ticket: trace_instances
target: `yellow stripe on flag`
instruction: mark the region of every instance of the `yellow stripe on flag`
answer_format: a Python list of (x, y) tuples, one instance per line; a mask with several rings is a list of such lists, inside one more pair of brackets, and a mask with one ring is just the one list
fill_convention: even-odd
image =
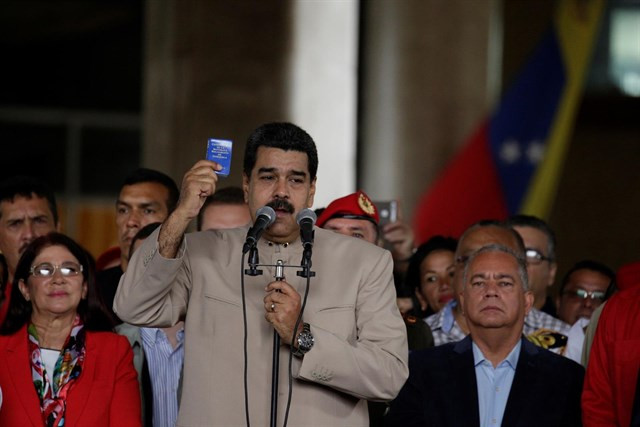
[(528, 190), (520, 212), (542, 218), (549, 217), (557, 189), (563, 165), (568, 151), (570, 138), (578, 105), (581, 98), (585, 76), (589, 65), (595, 39), (606, 0), (560, 0), (554, 22), (562, 57), (565, 65), (566, 81), (562, 96), (546, 146), (544, 159), (537, 169)]

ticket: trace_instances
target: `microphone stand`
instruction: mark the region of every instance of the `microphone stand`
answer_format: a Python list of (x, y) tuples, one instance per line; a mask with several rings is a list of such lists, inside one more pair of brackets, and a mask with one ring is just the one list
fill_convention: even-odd
[[(279, 376), (279, 352), (281, 340), (278, 333), (274, 328), (273, 337), (272, 374), (271, 400), (270, 413), (270, 427), (276, 427), (277, 423)], [(256, 267), (270, 265), (259, 265), (259, 257), (257, 248), (254, 243), (250, 248), (248, 262), (249, 268), (244, 270), (245, 275), (254, 276), (262, 275), (264, 272)], [(298, 276), (309, 278), (315, 276), (315, 272), (311, 271), (311, 257), (312, 253), (311, 246), (309, 245), (304, 248), (302, 260), (300, 266), (289, 266), (303, 269), (297, 272)], [(277, 259), (275, 275), (275, 278), (278, 282), (284, 280), (284, 262)]]
[[(277, 421), (278, 402), (279, 368), (279, 352), (281, 340), (278, 333), (274, 328), (273, 335), (272, 368), (271, 406), (270, 425), (272, 427), (276, 427)], [(276, 281), (284, 281), (284, 264), (282, 260), (277, 260), (276, 264), (275, 277)]]
[(307, 244), (304, 248), (301, 262), (301, 266), (302, 270), (297, 272), (296, 274), (301, 277), (307, 278), (316, 276), (316, 272), (311, 271), (312, 261), (311, 263), (312, 250), (312, 246)]
[[(270, 427), (276, 427), (277, 423), (278, 400), (279, 378), (279, 350), (281, 342), (278, 332), (274, 329), (273, 334), (272, 365), (272, 378), (271, 395), (270, 418)], [(256, 245), (252, 245), (249, 254), (249, 268), (244, 270), (245, 274), (252, 276), (262, 275), (263, 271), (257, 268), (259, 264), (259, 258)], [(282, 260), (277, 260), (275, 274), (275, 278), (278, 282), (284, 280), (284, 264)]]
[(259, 257), (257, 248), (255, 244), (250, 247), (248, 263), (250, 268), (244, 270), (244, 273), (250, 276), (255, 276), (262, 275), (263, 271), (256, 268), (259, 264)]

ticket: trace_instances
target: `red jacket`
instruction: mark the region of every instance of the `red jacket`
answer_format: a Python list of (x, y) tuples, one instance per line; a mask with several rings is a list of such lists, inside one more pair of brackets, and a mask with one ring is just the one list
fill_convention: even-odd
[(621, 291), (608, 300), (599, 320), (589, 359), (582, 398), (583, 422), (584, 426), (629, 426), (640, 365), (640, 285)]
[[(133, 364), (133, 353), (126, 338), (110, 332), (86, 332), (86, 353), (83, 371), (68, 393), (65, 426), (141, 426), (139, 385)], [(43, 426), (39, 400), (32, 379), (28, 351), (26, 326), (15, 334), (8, 336), (0, 336), (0, 385), (2, 389), (3, 401), (0, 411), (0, 426)]]
[(4, 300), (0, 304), (0, 324), (1, 326), (7, 316), (9, 303), (11, 296), (12, 289), (13, 285), (12, 282), (8, 280), (5, 287), (4, 294)]

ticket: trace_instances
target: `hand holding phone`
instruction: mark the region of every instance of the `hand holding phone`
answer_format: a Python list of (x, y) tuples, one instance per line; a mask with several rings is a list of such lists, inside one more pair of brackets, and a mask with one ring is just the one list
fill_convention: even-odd
[(413, 253), (414, 243), (414, 235), (410, 226), (403, 222), (399, 214), (398, 202), (395, 200), (388, 201), (374, 202), (378, 209), (380, 220), (379, 224), (380, 228), (380, 235), (384, 241), (384, 247), (391, 251), (394, 261), (394, 268), (398, 271), (404, 271), (406, 268), (406, 262)]
[(391, 223), (396, 222), (398, 218), (397, 207), (397, 200), (390, 200), (388, 201), (379, 201), (374, 203), (378, 210), (380, 220), (379, 221), (379, 226), (382, 227), (387, 224)]

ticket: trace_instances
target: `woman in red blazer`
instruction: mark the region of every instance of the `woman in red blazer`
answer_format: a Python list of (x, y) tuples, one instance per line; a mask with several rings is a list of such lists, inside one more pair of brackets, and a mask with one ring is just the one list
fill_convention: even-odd
[(12, 292), (7, 318), (0, 329), (0, 385), (4, 399), (0, 411), (0, 426), (141, 426), (139, 389), (131, 348), (126, 338), (111, 332), (111, 321), (99, 302), (94, 281), (94, 265), (91, 256), (70, 238), (58, 233), (52, 233), (35, 240), (26, 248), (17, 266), (13, 284), (19, 292)]

